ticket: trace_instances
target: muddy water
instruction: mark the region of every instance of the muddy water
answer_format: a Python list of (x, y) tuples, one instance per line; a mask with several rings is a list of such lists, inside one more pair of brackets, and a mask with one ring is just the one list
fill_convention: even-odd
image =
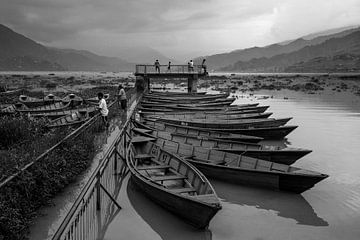
[(273, 117), (293, 117), (289, 124), (299, 126), (294, 132), (289, 135), (286, 144), (290, 146), (312, 149), (312, 153), (297, 161), (294, 165), (300, 167), (327, 173), (330, 177), (301, 195), (236, 185), (210, 180), (222, 201), (223, 209), (217, 214), (211, 222), (208, 231), (197, 231), (149, 200), (130, 184), (123, 186), (123, 194), (118, 199), (124, 207), (116, 218), (108, 227), (103, 239), (109, 240), (116, 239), (275, 239), (360, 239), (360, 138), (360, 97), (339, 93), (334, 94), (330, 93), (312, 95), (285, 91), (277, 91), (275, 96), (273, 92), (260, 92), (252, 96), (247, 95), (243, 98), (239, 98), (237, 102), (259, 102), (263, 105), (271, 105), (269, 111), (274, 112)]

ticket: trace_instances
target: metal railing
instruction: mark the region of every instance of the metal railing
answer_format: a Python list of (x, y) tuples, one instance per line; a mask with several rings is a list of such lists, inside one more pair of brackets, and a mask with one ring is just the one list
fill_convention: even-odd
[(170, 65), (170, 69), (168, 65), (160, 65), (159, 70), (159, 72), (154, 65), (136, 65), (136, 70), (135, 74), (158, 74), (156, 73), (165, 74), (193, 74), (195, 73), (200, 74), (204, 74), (206, 69), (206, 67), (201, 65), (196, 65), (192, 68), (187, 65)]
[[(135, 109), (133, 109), (130, 115), (116, 138), (113, 142), (84, 187), (59, 227), (52, 239), (53, 240), (73, 240), (102, 239), (109, 224), (122, 207), (115, 201), (121, 186), (121, 182), (126, 171), (125, 155), (130, 139), (130, 131), (131, 119), (134, 117)], [(133, 95), (130, 100), (136, 101), (135, 104), (138, 104), (138, 96)]]

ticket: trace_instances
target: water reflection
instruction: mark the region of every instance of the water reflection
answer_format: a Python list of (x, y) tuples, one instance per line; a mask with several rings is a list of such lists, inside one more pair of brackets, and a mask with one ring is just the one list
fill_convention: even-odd
[(134, 185), (131, 180), (128, 183), (127, 191), (128, 197), (133, 207), (142, 219), (148, 223), (152, 229), (158, 233), (163, 239), (182, 240), (186, 239), (199, 240), (212, 240), (212, 234), (210, 230), (199, 230), (189, 225), (176, 216), (159, 206), (149, 199), (137, 189)]
[(230, 202), (235, 204), (253, 206), (260, 209), (275, 211), (277, 215), (286, 218), (290, 218), (296, 220), (298, 224), (302, 225), (321, 226), (328, 226), (329, 224), (315, 213), (311, 205), (304, 199), (302, 195), (298, 194), (287, 193), (255, 188), (241, 186), (222, 182), (214, 180), (210, 180), (220, 198), (227, 202)]

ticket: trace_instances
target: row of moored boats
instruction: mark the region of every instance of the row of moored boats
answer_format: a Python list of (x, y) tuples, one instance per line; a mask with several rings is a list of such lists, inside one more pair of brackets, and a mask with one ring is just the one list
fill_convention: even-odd
[(298, 148), (269, 146), (261, 144), (262, 139), (282, 139), (297, 127), (285, 125), (292, 118), (275, 119), (270, 117), (271, 113), (267, 113), (268, 106), (260, 106), (256, 104), (230, 105), (234, 100), (223, 94), (207, 95), (200, 93), (195, 94), (175, 93), (153, 93), (144, 95), (138, 109), (139, 117), (133, 121), (132, 138), (127, 154), (127, 163), (131, 173), (131, 180), (150, 198), (194, 226), (200, 228), (207, 227), (211, 219), (221, 208), (221, 203), (208, 179), (216, 179), (242, 185), (266, 188), (297, 193), (301, 193), (309, 189), (329, 175), (292, 166), (297, 160), (311, 152), (311, 150)]
[[(50, 94), (42, 98), (37, 98), (24, 95), (20, 95), (17, 102), (13, 104), (0, 105), (0, 115), (25, 114), (32, 117), (45, 117), (50, 120), (47, 126), (51, 128), (69, 126), (77, 127), (91, 118), (97, 112), (96, 105), (98, 101), (97, 97), (86, 99), (84, 99), (74, 94), (69, 94), (62, 98), (56, 96), (52, 94)], [(109, 100), (109, 94), (105, 94), (105, 99)]]

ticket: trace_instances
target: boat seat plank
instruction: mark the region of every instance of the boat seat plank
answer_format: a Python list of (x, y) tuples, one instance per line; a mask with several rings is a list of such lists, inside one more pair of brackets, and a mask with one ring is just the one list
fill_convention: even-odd
[(136, 154), (135, 157), (135, 159), (142, 159), (140, 160), (151, 159), (152, 157), (152, 156), (148, 154)]
[(139, 170), (150, 170), (163, 169), (167, 169), (172, 167), (169, 165), (150, 165), (148, 166), (143, 166), (136, 168)]
[(175, 193), (185, 193), (196, 192), (196, 189), (191, 187), (187, 187), (187, 188), (171, 189), (170, 190)]
[(160, 181), (175, 180), (185, 179), (187, 177), (180, 175), (166, 175), (164, 176), (152, 177), (152, 180), (156, 181)]
[(139, 136), (135, 136), (137, 137), (133, 137), (131, 140), (131, 142), (136, 144), (137, 143), (142, 143), (151, 141), (155, 141), (156, 140), (155, 138), (147, 137)]
[(136, 132), (143, 133), (149, 133), (154, 132), (152, 130), (141, 128), (133, 128), (132, 130)]

